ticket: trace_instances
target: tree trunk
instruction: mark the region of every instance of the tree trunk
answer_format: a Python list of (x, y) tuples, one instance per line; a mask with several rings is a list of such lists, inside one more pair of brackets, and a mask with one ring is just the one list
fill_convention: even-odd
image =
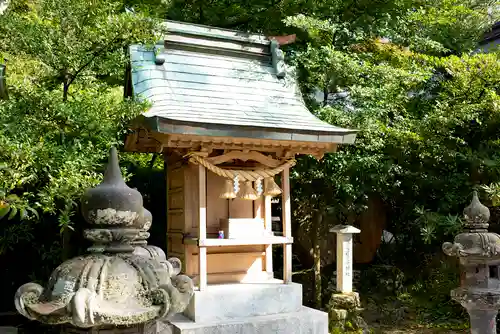
[(66, 102), (68, 97), (69, 87), (71, 83), (71, 79), (69, 75), (70, 74), (65, 73), (64, 75), (63, 88), (63, 101)]
[(314, 271), (315, 293), (315, 306), (317, 309), (321, 309), (322, 305), (322, 288), (321, 265), (321, 249), (318, 243), (316, 242), (314, 246), (313, 254), (314, 256)]
[(328, 102), (329, 91), (328, 88), (325, 87), (323, 90), (323, 106), (327, 106)]
[(320, 239), (319, 237), (321, 228), (322, 216), (320, 212), (317, 212), (313, 217), (312, 228), (311, 228), (313, 252), (314, 266), (314, 277), (315, 307), (320, 310), (322, 306), (322, 287), (321, 264), (321, 252)]

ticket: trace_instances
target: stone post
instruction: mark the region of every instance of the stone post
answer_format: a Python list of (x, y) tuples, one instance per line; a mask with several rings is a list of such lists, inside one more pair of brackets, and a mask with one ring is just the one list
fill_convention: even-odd
[(329, 231), (337, 234), (337, 249), (336, 253), (337, 267), (337, 291), (344, 293), (349, 293), (353, 292), (352, 286), (353, 278), (353, 235), (361, 232), (360, 230), (352, 226), (346, 225), (337, 225)]
[(453, 243), (447, 242), (443, 244), (443, 250), (446, 255), (458, 257), (463, 273), (460, 287), (451, 291), (451, 298), (460, 303), (467, 311), (470, 317), (471, 334), (496, 334), (496, 316), (500, 307), (500, 281), (498, 273), (498, 266), (500, 262), (500, 236), (495, 233), (488, 232), (490, 210), (479, 201), (477, 193), (474, 192), (471, 204), (464, 209), (464, 218), (465, 222), (464, 231), (456, 236)]
[(329, 231), (337, 234), (337, 249), (336, 253), (337, 263), (337, 282), (336, 288), (338, 292), (332, 295), (328, 305), (329, 316), (331, 320), (336, 321), (339, 329), (344, 330), (345, 323), (348, 321), (356, 328), (366, 329), (366, 324), (360, 315), (361, 309), (361, 305), (358, 293), (353, 292), (353, 234), (360, 233), (360, 230), (352, 226), (346, 225), (337, 225)]

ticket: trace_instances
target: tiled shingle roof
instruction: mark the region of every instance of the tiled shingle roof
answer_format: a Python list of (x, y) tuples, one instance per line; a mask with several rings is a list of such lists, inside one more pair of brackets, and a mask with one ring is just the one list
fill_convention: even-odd
[(236, 127), (250, 127), (257, 128), (261, 131), (269, 130), (294, 133), (320, 134), (337, 138), (350, 134), (348, 142), (353, 141), (355, 131), (336, 127), (322, 121), (309, 112), (305, 105), (292, 73), (287, 73), (284, 78), (277, 78), (277, 69), (273, 64), (271, 43), (264, 36), (243, 34), (239, 32), (167, 21), (168, 34), (165, 38), (165, 43), (155, 51), (136, 45), (129, 47), (132, 67), (132, 84), (134, 95), (144, 98), (152, 102), (152, 107), (143, 115), (148, 118), (157, 118), (167, 121), (178, 121), (196, 124), (216, 124), (220, 126), (226, 126), (232, 130)]

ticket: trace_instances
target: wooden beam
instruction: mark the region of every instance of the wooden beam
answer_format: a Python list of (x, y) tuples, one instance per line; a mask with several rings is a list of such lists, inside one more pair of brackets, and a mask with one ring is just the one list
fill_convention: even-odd
[[(200, 241), (205, 241), (207, 237), (207, 216), (206, 193), (206, 169), (201, 165), (198, 166), (199, 190), (199, 213), (198, 236)], [(199, 247), (199, 255), (198, 259), (199, 271), (199, 290), (201, 291), (206, 290), (207, 286), (207, 248), (203, 247)]]
[[(288, 167), (281, 174), (282, 198), (282, 214), (283, 234), (285, 238), (292, 238), (291, 225), (291, 210), (290, 187), (290, 182), (289, 177), (290, 171)], [(284, 283), (290, 283), (292, 274), (292, 244), (287, 244), (283, 246), (283, 275), (283, 279)]]
[(255, 151), (247, 151), (249, 152), (241, 151), (231, 151), (231, 152), (218, 156), (205, 159), (215, 165), (221, 164), (229, 161), (237, 159), (239, 160), (246, 161), (250, 160), (258, 162), (266, 166), (274, 168), (282, 164), (282, 162), (274, 159), (259, 152)]
[(134, 150), (138, 140), (138, 133), (139, 132), (135, 131), (130, 134), (126, 136), (125, 145), (125, 149), (126, 151), (130, 151)]
[(294, 157), (298, 154), (296, 151), (290, 150), (284, 150), (282, 154), (285, 159), (288, 159)]
[(248, 138), (220, 137), (173, 134), (165, 134), (154, 132), (149, 132), (148, 135), (170, 147), (181, 147), (193, 149), (204, 145), (208, 145), (213, 149), (242, 150), (250, 150), (268, 152), (276, 152), (280, 150), (287, 149), (298, 151), (299, 154), (313, 154), (319, 151), (328, 151), (335, 144), (323, 142), (307, 142), (287, 140), (276, 140)]
[(265, 56), (267, 56), (267, 45), (249, 44), (253, 46), (243, 45), (240, 43), (236, 42), (220, 40), (212, 39), (214, 40), (200, 38), (177, 35), (173, 34), (167, 34), (165, 37), (165, 43), (181, 43), (185, 45), (200, 47), (204, 47), (218, 50), (220, 49), (222, 50), (235, 51), (239, 53), (250, 53)]
[(293, 238), (281, 237), (261, 237), (257, 238), (233, 239), (206, 239), (202, 242), (203, 241), (199, 240), (199, 244), (207, 247), (232, 246), (258, 245), (284, 244), (291, 245), (293, 242)]
[[(272, 231), (272, 210), (271, 212), (272, 196), (264, 196), (264, 222), (266, 231), (271, 235)], [(265, 267), (266, 271), (269, 275), (273, 275), (273, 260), (272, 245), (267, 245), (265, 249)]]
[(337, 144), (324, 142), (306, 142), (286, 140), (278, 140), (243, 138), (221, 137), (196, 136), (194, 135), (165, 134), (154, 132), (147, 132), (142, 129), (139, 129), (128, 135), (126, 139), (125, 151), (148, 152), (161, 152), (163, 148), (185, 149), (183, 150), (194, 151), (205, 150), (210, 153), (213, 150), (222, 150), (229, 151), (233, 150), (244, 151), (256, 151), (272, 153), (278, 153), (279, 157), (289, 158), (299, 154), (309, 154), (320, 160), (325, 152), (335, 152), (337, 148)]
[[(248, 283), (252, 284), (261, 283), (267, 283), (270, 279), (265, 271), (261, 272), (248, 272), (245, 271), (241, 272), (217, 273), (212, 273), (208, 275), (208, 281), (210, 284), (214, 284), (241, 283)], [(197, 285), (197, 277), (194, 277), (193, 282)]]
[(271, 237), (245, 238), (235, 239), (228, 239), (208, 238), (204, 240), (197, 240), (197, 238), (189, 237), (184, 237), (183, 243), (189, 245), (197, 245), (201, 247), (200, 249), (204, 247), (213, 247), (236, 246), (265, 245), (280, 244), (293, 244), (293, 238), (290, 238), (278, 236), (273, 236)]

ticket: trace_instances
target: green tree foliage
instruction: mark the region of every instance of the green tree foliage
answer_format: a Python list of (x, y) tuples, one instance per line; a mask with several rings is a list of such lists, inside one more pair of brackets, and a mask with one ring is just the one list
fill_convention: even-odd
[[(475, 38), (492, 22), (488, 12), (492, 2), (436, 1), (417, 7), (418, 2), (399, 2), (400, 7), (390, 6), (385, 14), (383, 10), (376, 11), (379, 18), (371, 26), (353, 21), (339, 23), (337, 12), (330, 15), (335, 19), (328, 19), (299, 15), (287, 18), (287, 24), (307, 32), (308, 40), (295, 50), (295, 62), (299, 70), (304, 91), (309, 94), (319, 89), (324, 99), (319, 103), (311, 98), (309, 102), (320, 117), (334, 124), (361, 130), (355, 146), (341, 148), (337, 154), (329, 155), (321, 163), (305, 158), (296, 171), (296, 188), (321, 180), (327, 184), (323, 196), (331, 198), (330, 206), (337, 209), (333, 222), (349, 222), (349, 213), (362, 211), (368, 198), (372, 196), (383, 199), (390, 209), (392, 229), (399, 232), (408, 247), (415, 249), (416, 243), (432, 241), (438, 236), (455, 232), (460, 222), (454, 215), (459, 214), (473, 186), (498, 181), (500, 164), (498, 127), (500, 122), (498, 86), (500, 78), (498, 53), (467, 55), (476, 44)], [(310, 196), (300, 191), (298, 201), (307, 201)], [(311, 204), (311, 209), (318, 209), (317, 205)], [(359, 13), (369, 13), (372, 8)], [(311, 169), (316, 175), (311, 178)]]
[[(497, 204), (499, 195), (499, 97), (500, 77), (498, 53), (472, 54), (478, 40), (498, 17), (494, 10), (499, 2), (492, 0), (168, 0), (126, 1), (12, 0), (8, 9), (0, 18), (0, 59), (7, 58), (10, 100), (0, 101), (0, 221), (37, 220), (36, 211), (42, 221), (57, 218), (62, 229), (71, 224), (81, 191), (99, 181), (98, 171), (109, 145), (119, 144), (126, 122), (146, 108), (138, 103), (123, 100), (120, 85), (126, 59), (123, 48), (132, 43), (153, 43), (164, 31), (154, 18), (165, 18), (276, 35), (296, 33), (299, 41), (286, 49), (287, 59), (295, 65), (306, 100), (312, 111), (332, 124), (360, 130), (356, 145), (340, 147), (337, 153), (328, 155), (320, 162), (304, 156), (293, 172), (294, 222), (304, 228), (315, 242), (314, 253), (316, 270), (321, 267), (318, 242), (333, 223), (355, 223), (356, 216), (365, 209), (369, 198), (382, 199), (388, 209), (391, 230), (409, 251), (400, 254), (417, 257), (439, 238), (453, 233), (460, 228), (459, 215), (473, 186), (481, 186)], [(30, 224), (10, 222), (0, 238), (0, 254), (23, 238), (32, 238)]]
[[(0, 219), (4, 225), (7, 219), (14, 219), (14, 225), (28, 236), (29, 226), (26, 221), (37, 221), (42, 213), (45, 220), (57, 218), (62, 231), (72, 226), (72, 217), (78, 208), (78, 200), (84, 189), (99, 183), (99, 169), (110, 145), (120, 145), (127, 123), (146, 108), (144, 104), (123, 99), (122, 86), (126, 60), (126, 47), (133, 43), (150, 44), (156, 42), (163, 30), (159, 21), (150, 18), (138, 11), (127, 11), (121, 2), (104, 0), (75, 2), (67, 0), (31, 1), (12, 1), (8, 9), (0, 18), (0, 45), (3, 58), (7, 59), (9, 98), (0, 102)], [(6, 228), (0, 239), (0, 254), (14, 242), (10, 236), (12, 229)]]
[(233, 29), (241, 29), (256, 32), (279, 32), (283, 26), (281, 20), (285, 18), (288, 13), (298, 13), (305, 8), (305, 1), (301, 0), (293, 1), (263, 0), (235, 0), (231, 1), (225, 0), (208, 1), (198, 0), (171, 0), (167, 12), (167, 18), (172, 19)]
[(70, 86), (79, 77), (122, 77), (123, 73), (121, 65), (125, 60), (123, 49), (132, 43), (148, 44), (157, 40), (159, 36), (153, 34), (159, 30), (158, 22), (149, 18), (138, 12), (133, 13), (126, 10), (122, 3), (113, 1), (91, 1), (50, 0), (25, 3), (25, 10), (7, 12), (2, 18), (2, 25), (0, 31), (7, 49), (33, 56), (48, 70), (48, 80), (55, 84), (63, 84), (63, 99), (67, 100)]
[[(333, 124), (360, 130), (356, 145), (341, 147), (336, 154), (328, 155), (320, 162), (304, 157), (294, 171), (294, 197), (296, 204), (295, 217), (305, 228), (313, 242), (313, 250), (317, 307), (322, 305), (319, 240), (332, 225), (340, 223), (356, 224), (358, 215), (366, 209), (370, 199), (382, 200), (388, 212), (389, 228), (395, 235), (399, 247), (398, 256), (393, 258), (401, 264), (416, 262), (424, 253), (439, 250), (443, 237), (451, 238), (461, 227), (460, 214), (473, 186), (499, 181), (500, 153), (499, 65), (499, 54), (471, 54), (481, 36), (499, 17), (492, 17), (493, 1), (327, 1), (317, 6), (322, 10), (287, 17), (284, 22), (302, 33), (302, 42), (294, 46), (291, 53), (309, 104), (319, 117)], [(323, 217), (319, 222), (313, 218), (319, 214)]]
[[(451, 237), (461, 226), (460, 215), (473, 186), (499, 181), (498, 91), (498, 54), (471, 55), (482, 36), (498, 18), (498, 2), (491, 0), (374, 0), (220, 1), (173, 1), (167, 13), (167, 18), (271, 34), (297, 33), (298, 43), (287, 48), (288, 58), (295, 65), (308, 105), (321, 118), (333, 124), (360, 130), (356, 145), (340, 147), (338, 152), (327, 156), (320, 162), (308, 157), (302, 158), (293, 172), (294, 226), (308, 233), (313, 245), (316, 291), (321, 286), (319, 242), (334, 223), (356, 223), (357, 216), (364, 211), (370, 198), (382, 200), (388, 209), (390, 229), (407, 251), (400, 254), (416, 258), (440, 244), (443, 237)], [(499, 192), (492, 184), (487, 190), (493, 196)], [(322, 297), (316, 294), (316, 302), (320, 303)], [(322, 96), (319, 101), (311, 95)]]

